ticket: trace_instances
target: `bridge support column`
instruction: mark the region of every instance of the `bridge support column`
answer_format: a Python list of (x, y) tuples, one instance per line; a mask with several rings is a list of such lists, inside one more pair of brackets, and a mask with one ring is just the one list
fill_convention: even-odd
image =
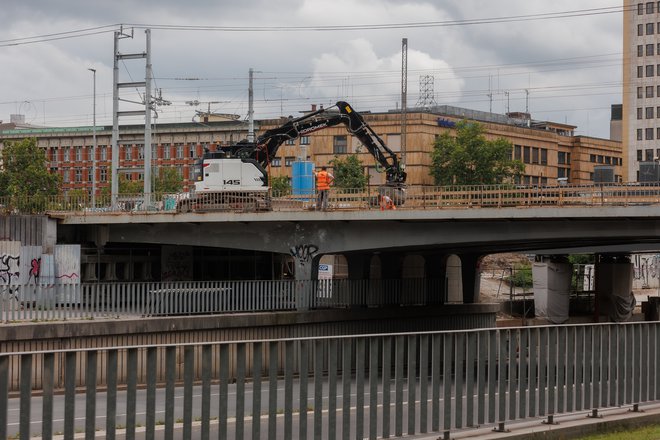
[(480, 281), (480, 268), (481, 254), (460, 254), (461, 264), (461, 276), (463, 291), (463, 303), (476, 303), (479, 301)]
[(347, 296), (342, 302), (345, 304), (361, 306), (365, 307), (370, 304), (379, 304), (379, 297), (377, 292), (369, 286), (371, 254), (349, 254), (345, 255), (348, 266), (348, 275), (349, 283), (347, 292), (338, 292), (338, 294)]
[(428, 304), (445, 304), (447, 297), (447, 255), (439, 254), (425, 255), (425, 274), (427, 281), (427, 290), (428, 294), (427, 299)]
[(313, 304), (316, 292), (314, 281), (318, 279), (318, 267), (321, 255), (317, 255), (309, 258), (295, 258), (295, 273), (296, 285), (295, 289), (296, 309), (300, 311), (308, 310)]
[(595, 268), (596, 314), (597, 321), (600, 315), (606, 314), (611, 320), (617, 322), (622, 322), (630, 319), (634, 310), (635, 304), (635, 300), (632, 289), (633, 279), (633, 266), (628, 255), (603, 255), (598, 258)]
[(381, 285), (381, 304), (396, 305), (405, 304), (405, 298), (403, 298), (403, 293), (397, 284), (397, 280), (401, 280), (402, 276), (404, 255), (399, 253), (385, 253), (380, 255), (381, 263), (381, 278), (383, 281)]

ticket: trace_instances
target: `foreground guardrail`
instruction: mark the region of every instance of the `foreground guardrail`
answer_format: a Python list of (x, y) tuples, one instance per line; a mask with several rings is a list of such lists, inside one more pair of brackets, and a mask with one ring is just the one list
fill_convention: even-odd
[[(329, 195), (329, 210), (377, 210), (385, 207), (381, 195), (391, 195), (396, 209), (432, 209), (529, 206), (620, 206), (654, 204), (660, 203), (660, 184), (629, 183), (624, 184), (541, 186), (495, 185), (477, 186), (408, 186), (403, 193), (371, 187), (364, 189), (349, 189), (331, 188)], [(0, 212), (12, 214), (47, 213), (72, 213), (78, 215), (95, 215), (117, 213), (137, 213), (222, 212), (305, 211), (316, 209), (316, 193), (296, 195), (271, 191), (219, 193), (195, 197), (189, 193), (171, 194), (121, 194), (113, 201), (110, 195), (98, 195), (93, 205), (89, 196), (56, 196), (8, 197), (0, 198)]]
[[(244, 341), (37, 352), (0, 353), (0, 438), (29, 438), (38, 431), (45, 438), (62, 431), (65, 438), (73, 438), (75, 432), (84, 430), (87, 438), (115, 438), (120, 427), (127, 438), (134, 438), (136, 427), (143, 426), (149, 439), (161, 428), (164, 439), (192, 438), (194, 420), (199, 422), (199, 438), (287, 438), (384, 438), (433, 432), (449, 437), (450, 432), (489, 424), (502, 431), (510, 421), (543, 417), (551, 424), (555, 415), (579, 412), (597, 416), (600, 409), (629, 405), (636, 411), (642, 403), (660, 401), (660, 379), (657, 366), (660, 362), (660, 323), (643, 323), (513, 328), (429, 333), (323, 337), (306, 339)], [(19, 368), (18, 385), (20, 393), (10, 396), (10, 365)], [(118, 371), (127, 374), (126, 390), (118, 388)], [(42, 419), (35, 419), (31, 410), (39, 403)], [(37, 382), (43, 390), (40, 397), (32, 395)]]
[(89, 283), (78, 285), (32, 285), (4, 286), (0, 288), (0, 322), (100, 318), (115, 318), (125, 316), (142, 316), (147, 317), (227, 313), (277, 311), (364, 306), (419, 305), (443, 303), (444, 299), (439, 297), (444, 280), (415, 279), (372, 280), (320, 280), (308, 281), (286, 280), (246, 281), (137, 282), (125, 283)]

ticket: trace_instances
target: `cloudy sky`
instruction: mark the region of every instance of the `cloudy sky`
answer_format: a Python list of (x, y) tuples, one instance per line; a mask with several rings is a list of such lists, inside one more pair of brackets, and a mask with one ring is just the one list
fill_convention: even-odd
[[(200, 0), (194, 2), (118, 0), (103, 2), (84, 0), (4, 0), (0, 24), (0, 120), (8, 121), (10, 114), (23, 113), (29, 123), (52, 126), (92, 125), (92, 74), (87, 68), (97, 69), (97, 123), (111, 125), (112, 95), (113, 32), (123, 22), (126, 33), (133, 29), (133, 37), (120, 40), (121, 53), (144, 51), (146, 26), (152, 28), (152, 59), (155, 84), (170, 105), (158, 107), (158, 122), (189, 122), (199, 109), (247, 116), (248, 70), (254, 68), (255, 118), (267, 118), (294, 114), (315, 104), (330, 105), (342, 98), (361, 111), (393, 109), (400, 105), (402, 37), (408, 39), (408, 106), (415, 106), (420, 96), (420, 78), (432, 76), (435, 102), (499, 113), (529, 110), (534, 118), (578, 125), (578, 133), (598, 137), (609, 137), (610, 104), (621, 103), (622, 1), (607, 0), (506, 0), (449, 0), (439, 1), (373, 0), (243, 0), (239, 2)], [(144, 80), (144, 62), (125, 61), (120, 64), (120, 81)], [(121, 97), (138, 100), (137, 91), (125, 90)]]

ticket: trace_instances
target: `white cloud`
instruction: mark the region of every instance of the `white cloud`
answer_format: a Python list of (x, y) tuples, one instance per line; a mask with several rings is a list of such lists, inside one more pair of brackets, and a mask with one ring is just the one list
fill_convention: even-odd
[[(258, 118), (292, 114), (312, 103), (331, 102), (339, 97), (364, 110), (392, 108), (400, 98), (401, 38), (408, 38), (409, 105), (417, 101), (419, 76), (429, 74), (435, 78), (436, 101), (488, 111), (488, 93), (493, 95), (493, 111), (502, 112), (506, 107), (504, 92), (508, 90), (511, 110), (525, 110), (525, 89), (530, 89), (530, 108), (535, 116), (579, 125), (585, 133), (607, 137), (609, 124), (609, 105), (620, 102), (621, 58), (616, 55), (587, 67), (574, 61), (587, 56), (621, 53), (621, 14), (606, 14), (569, 18), (467, 26), (396, 28), (384, 30), (281, 32), (219, 32), (154, 30), (152, 43), (154, 71), (164, 95), (175, 103), (161, 113), (161, 120), (189, 120), (195, 111), (183, 103), (187, 100), (228, 101), (213, 106), (220, 111), (246, 113), (248, 68), (256, 68), (255, 94)], [(271, 26), (278, 27), (412, 23), (513, 16), (606, 7), (601, 0), (557, 0), (551, 3), (511, 0), (504, 3), (488, 0), (418, 1), (364, 0), (249, 0), (234, 2), (201, 0), (190, 5), (171, 0), (136, 2), (125, 0), (102, 3), (74, 0), (55, 3), (43, 0), (36, 0), (27, 7), (20, 0), (7, 0), (0, 40), (37, 34), (46, 34), (121, 22), (239, 26)], [(35, 101), (38, 109), (46, 108), (46, 123), (87, 124), (91, 102), (89, 67), (98, 68), (99, 109), (109, 116), (111, 91), (112, 33), (81, 38), (12, 47), (0, 47), (0, 64), (4, 68), (0, 91), (0, 119), (7, 119), (24, 100)], [(136, 30), (136, 39), (121, 40), (122, 50), (144, 49), (143, 30)], [(140, 69), (121, 64), (121, 75), (142, 76)], [(168, 77), (198, 77), (199, 81), (171, 81)], [(581, 84), (593, 87), (572, 90), (567, 87)], [(54, 97), (80, 97), (84, 99), (49, 100)], [(613, 84), (607, 89), (594, 89), (597, 84)]]

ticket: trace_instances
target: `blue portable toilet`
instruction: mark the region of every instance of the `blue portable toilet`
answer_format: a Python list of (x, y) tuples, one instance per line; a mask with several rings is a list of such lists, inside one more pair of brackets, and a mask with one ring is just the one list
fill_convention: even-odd
[(293, 161), (292, 178), (292, 191), (293, 195), (305, 195), (314, 196), (315, 187), (314, 163), (309, 161)]

